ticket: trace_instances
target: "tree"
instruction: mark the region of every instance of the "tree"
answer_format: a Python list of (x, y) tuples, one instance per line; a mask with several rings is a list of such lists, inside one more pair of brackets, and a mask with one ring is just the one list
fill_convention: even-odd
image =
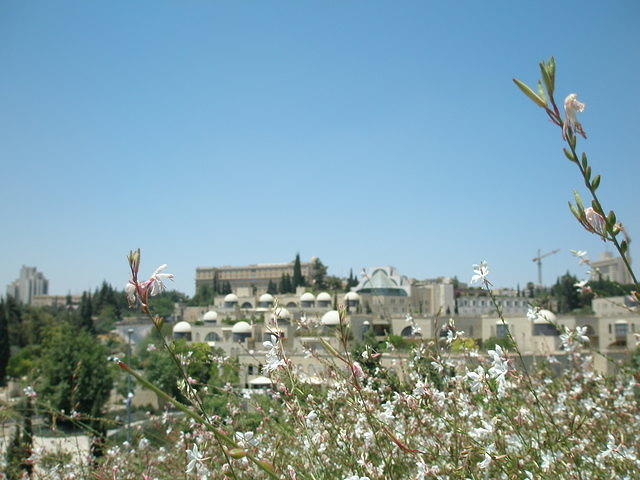
[(11, 356), (9, 340), (9, 334), (7, 318), (4, 301), (0, 301), (0, 386), (5, 386), (6, 382), (7, 367)]
[(580, 308), (584, 306), (577, 288), (575, 287), (575, 283), (579, 280), (568, 272), (557, 279), (556, 283), (551, 290), (551, 294), (555, 297), (558, 306), (557, 308), (559, 313), (567, 313)]
[(305, 280), (302, 274), (300, 257), (299, 253), (297, 253), (294, 261), (292, 282), (293, 292), (299, 286), (305, 286)]
[(317, 289), (321, 289), (325, 288), (325, 279), (327, 271), (327, 267), (316, 257), (313, 261), (311, 268), (311, 276), (313, 287)]
[(267, 289), (267, 293), (272, 294), (272, 295), (277, 294), (277, 287), (275, 283), (271, 280), (270, 279), (268, 285)]
[(104, 405), (108, 399), (113, 382), (112, 372), (107, 363), (107, 350), (87, 331), (66, 322), (50, 327), (44, 339), (41, 359), (38, 366), (42, 396), (50, 405), (54, 411), (77, 412), (82, 415), (95, 418), (100, 416)]
[(532, 282), (528, 282), (526, 286), (527, 295), (529, 298), (533, 298), (534, 296), (534, 289), (535, 291), (534, 283)]
[[(83, 292), (80, 304), (80, 326), (85, 329), (90, 333), (95, 334), (95, 329), (92, 318), (93, 314), (93, 309), (92, 304), (91, 293)], [(100, 299), (99, 294), (96, 294), (96, 298)], [(97, 306), (103, 302), (97, 302)]]
[(283, 273), (281, 277), (278, 290), (279, 290), (279, 293), (283, 294), (290, 293), (294, 292), (294, 289), (291, 278), (288, 274), (284, 273)]

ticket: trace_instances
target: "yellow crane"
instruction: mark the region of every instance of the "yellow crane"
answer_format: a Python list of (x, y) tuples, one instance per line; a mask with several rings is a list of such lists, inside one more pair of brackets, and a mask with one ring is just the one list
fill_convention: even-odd
[(560, 249), (556, 249), (552, 251), (542, 254), (540, 249), (539, 248), (537, 252), (538, 256), (532, 259), (533, 262), (537, 262), (538, 270), (538, 285), (542, 286), (542, 259), (549, 256), (554, 254), (560, 251)]

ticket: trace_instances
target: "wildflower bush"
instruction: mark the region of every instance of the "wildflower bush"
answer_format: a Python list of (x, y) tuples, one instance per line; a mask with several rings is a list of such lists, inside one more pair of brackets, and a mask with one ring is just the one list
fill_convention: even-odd
[[(601, 353), (590, 350), (584, 328), (563, 331), (561, 339), (566, 359), (559, 374), (553, 359), (528, 366), (507, 329), (507, 338), (486, 343), (486, 355), (450, 321), (446, 337), (434, 339), (415, 338), (393, 354), (395, 364), (389, 365), (390, 354), (367, 342), (354, 347), (346, 309), (341, 307), (335, 343), (319, 338), (325, 350), (309, 352), (324, 369), (321, 383), (309, 381), (286, 351), (277, 334), (263, 346), (264, 374), (270, 377), (273, 387), (263, 394), (246, 395), (235, 388), (228, 358), (169, 341), (160, 334), (162, 354), (154, 351), (144, 361), (162, 360), (162, 367), (152, 382), (117, 358), (115, 364), (174, 407), (175, 415), (151, 416), (145, 425), (139, 427), (132, 441), (114, 445), (93, 465), (80, 461), (52, 465), (50, 460), (33, 473), (41, 478), (150, 479), (186, 478), (209, 479), (371, 480), (394, 479), (635, 479), (640, 477), (640, 430), (638, 372), (635, 364), (619, 366), (609, 375), (595, 373), (594, 358)], [(593, 202), (587, 208), (577, 192), (570, 207), (580, 224), (588, 231), (611, 243), (626, 260), (628, 241), (614, 212), (605, 213), (597, 194), (601, 176), (593, 176), (586, 154), (577, 154), (577, 135), (587, 137), (576, 115), (585, 108), (572, 93), (565, 98), (563, 116), (555, 101), (555, 61), (540, 63), (542, 77), (535, 91), (516, 79), (516, 84), (558, 127), (567, 145), (565, 156), (576, 165)], [(131, 278), (126, 290), (130, 304), (150, 316), (159, 332), (163, 322), (149, 307), (149, 298), (164, 290), (164, 281), (173, 277), (160, 266), (148, 280), (139, 281), (140, 250), (129, 253)], [(493, 303), (500, 318), (505, 319), (494, 297), (487, 262), (476, 264), (471, 282), (479, 283)], [(38, 465), (45, 454), (35, 449), (31, 461)], [(541, 313), (533, 306), (528, 315), (535, 320)], [(273, 332), (277, 331), (277, 315), (273, 315)], [(579, 282), (578, 289), (587, 288), (587, 282)], [(213, 401), (224, 398), (224, 408)], [(637, 297), (638, 284), (631, 271)], [(309, 327), (306, 317), (301, 328)]]

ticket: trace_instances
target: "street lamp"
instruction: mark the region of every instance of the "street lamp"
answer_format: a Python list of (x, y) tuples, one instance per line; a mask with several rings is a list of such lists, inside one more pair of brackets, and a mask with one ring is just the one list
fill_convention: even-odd
[[(131, 443), (131, 404), (133, 395), (131, 391), (131, 374), (127, 374), (127, 396), (126, 400), (127, 416), (127, 442)], [(131, 366), (131, 359), (132, 347), (131, 349), (132, 341), (132, 335), (134, 332), (134, 328), (129, 328), (127, 331), (128, 341), (127, 364)]]

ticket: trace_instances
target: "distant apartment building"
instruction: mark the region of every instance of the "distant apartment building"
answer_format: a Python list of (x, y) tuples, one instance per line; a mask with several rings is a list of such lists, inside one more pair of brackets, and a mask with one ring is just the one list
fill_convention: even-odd
[(26, 304), (31, 304), (32, 300), (35, 295), (44, 295), (48, 294), (48, 281), (44, 276), (42, 272), (38, 272), (36, 267), (30, 267), (22, 265), (19, 278), (8, 285), (7, 290), (7, 295), (12, 297), (18, 302)]
[[(293, 273), (294, 261), (285, 263), (257, 264), (242, 266), (196, 267), (196, 292), (203, 286), (214, 287), (212, 286), (228, 282), (234, 292), (239, 288), (255, 288), (256, 293), (265, 292), (270, 282), (277, 284), (285, 274), (292, 277)], [(313, 257), (310, 262), (301, 262), (301, 270), (302, 276), (309, 280), (312, 269)]]
[[(495, 307), (490, 297), (477, 295), (464, 295), (457, 298), (458, 315), (463, 316), (490, 315), (495, 314)], [(509, 295), (503, 296), (496, 296), (496, 302), (501, 308), (502, 312), (506, 315), (521, 315), (526, 314), (529, 308), (529, 300), (524, 297), (516, 297)]]
[[(608, 280), (620, 283), (621, 284), (629, 284), (633, 283), (631, 276), (626, 267), (622, 258), (623, 257), (614, 257), (611, 252), (603, 252), (599, 260), (592, 261), (590, 262), (591, 270), (591, 280)], [(630, 257), (626, 258), (630, 263)]]
[(42, 295), (38, 294), (32, 296), (31, 305), (37, 307), (66, 307), (70, 306), (73, 307), (79, 305), (81, 300), (81, 295)]

